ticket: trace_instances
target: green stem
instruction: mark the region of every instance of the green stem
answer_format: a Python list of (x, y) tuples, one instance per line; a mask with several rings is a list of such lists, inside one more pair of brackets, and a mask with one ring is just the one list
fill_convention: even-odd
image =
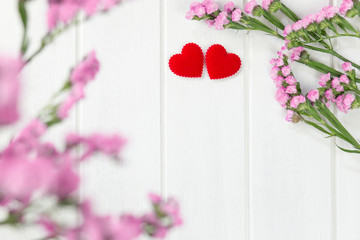
[(341, 37), (353, 37), (360, 38), (360, 35), (358, 34), (337, 34), (332, 36), (326, 37), (324, 37), (315, 41), (307, 42), (308, 43), (318, 43), (320, 41), (327, 39), (331, 39)]

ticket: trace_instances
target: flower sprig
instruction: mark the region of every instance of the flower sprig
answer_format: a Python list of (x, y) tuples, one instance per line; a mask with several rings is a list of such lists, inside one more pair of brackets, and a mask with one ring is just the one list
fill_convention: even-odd
[[(349, 110), (359, 108), (360, 104), (360, 93), (357, 85), (360, 81), (352, 67), (360, 70), (360, 65), (344, 57), (335, 50), (332, 43), (333, 39), (344, 37), (360, 38), (360, 32), (345, 18), (352, 18), (360, 15), (360, 0), (343, 0), (341, 7), (326, 6), (315, 14), (311, 14), (301, 18), (279, 0), (263, 0), (262, 5), (253, 0), (244, 5), (244, 11), (235, 7), (233, 3), (229, 1), (221, 11), (218, 5), (212, 0), (205, 0), (201, 2), (195, 2), (191, 5), (190, 10), (186, 15), (187, 19), (200, 20), (206, 20), (208, 26), (218, 30), (229, 29), (252, 31), (261, 31), (285, 41), (277, 59), (271, 61), (273, 67), (270, 75), (277, 87), (276, 99), (287, 111), (286, 120), (294, 122), (303, 121), (330, 136), (337, 136), (352, 145), (355, 150), (343, 150), (360, 153), (359, 144), (343, 126), (329, 109), (331, 104), (335, 104), (339, 111), (345, 113)], [(319, 88), (312, 90), (306, 95), (302, 93), (300, 84), (296, 79), (291, 70), (290, 62), (295, 62), (303, 64), (324, 74), (321, 79)], [(310, 55), (316, 52), (333, 56), (342, 61), (344, 67), (340, 70), (336, 69), (321, 62), (311, 59)], [(277, 14), (280, 10), (292, 23), (285, 27)], [(263, 23), (262, 16), (268, 24)], [(273, 26), (268, 28), (269, 24)]]

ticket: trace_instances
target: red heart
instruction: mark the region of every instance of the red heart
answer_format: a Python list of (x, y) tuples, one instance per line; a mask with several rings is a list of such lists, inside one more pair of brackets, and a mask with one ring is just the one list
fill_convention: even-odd
[(239, 57), (235, 54), (230, 53), (228, 54), (226, 50), (223, 46), (216, 44), (217, 45), (212, 45), (208, 50), (206, 54), (206, 64), (209, 75), (212, 80), (225, 78), (233, 75), (237, 73), (241, 66), (241, 61)]
[(181, 54), (176, 54), (171, 57), (169, 61), (169, 65), (172, 72), (177, 75), (183, 77), (197, 78), (202, 76), (202, 74), (204, 63), (204, 58), (203, 53), (200, 47), (196, 44), (192, 43), (187, 43), (183, 48)]

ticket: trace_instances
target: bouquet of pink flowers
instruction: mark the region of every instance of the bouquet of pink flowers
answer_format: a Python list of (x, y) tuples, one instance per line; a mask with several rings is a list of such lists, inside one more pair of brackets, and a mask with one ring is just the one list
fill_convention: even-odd
[[(165, 200), (155, 194), (150, 194), (149, 198), (153, 208), (151, 212), (139, 216), (131, 214), (115, 215), (99, 215), (93, 210), (90, 199), (80, 200), (76, 194), (81, 183), (80, 177), (76, 170), (78, 165), (88, 161), (95, 154), (102, 154), (111, 159), (118, 161), (120, 152), (127, 141), (118, 135), (105, 135), (98, 133), (88, 136), (81, 136), (77, 134), (68, 134), (61, 149), (57, 148), (52, 142), (44, 141), (43, 137), (50, 128), (65, 121), (74, 105), (85, 96), (85, 88), (88, 83), (94, 80), (100, 68), (100, 64), (96, 56), (95, 52), (91, 52), (73, 69), (62, 87), (36, 117), (15, 136), (4, 149), (0, 149), (0, 208), (6, 211), (7, 215), (4, 219), (0, 219), (0, 226), (32, 227), (42, 226), (44, 230), (44, 239), (95, 240), (109, 239), (120, 240), (134, 240), (143, 234), (156, 238), (164, 238), (169, 230), (174, 227), (182, 224), (178, 202), (172, 198)], [(20, 54), (16, 57), (10, 57), (0, 56), (0, 128), (4, 128), (16, 123), (21, 115), (18, 110), (19, 100), (19, 91), (21, 87), (21, 71), (31, 62), (61, 33), (77, 23), (79, 13), (84, 12), (87, 20), (120, 4), (118, 0), (64, 0), (60, 1), (48, 0), (48, 33), (44, 36), (38, 49), (28, 55), (27, 6), (32, 0), (18, 0), (18, 7), (23, 26), (23, 35)], [(56, 213), (64, 209), (72, 211), (82, 218), (81, 223), (72, 225), (59, 220)]]
[[(335, 50), (332, 43), (333, 39), (347, 37), (360, 38), (360, 32), (346, 19), (360, 16), (360, 2), (356, 0), (343, 0), (341, 7), (326, 6), (315, 14), (310, 14), (302, 19), (283, 3), (279, 0), (263, 0), (262, 5), (252, 0), (245, 5), (244, 11), (236, 7), (233, 2), (229, 2), (220, 10), (219, 5), (213, 0), (204, 0), (200, 2), (193, 2), (185, 17), (190, 20), (205, 20), (209, 27), (214, 27), (218, 30), (229, 29), (252, 31), (261, 31), (277, 38), (284, 42), (282, 47), (277, 53), (277, 57), (270, 61), (273, 67), (270, 74), (276, 86), (277, 90), (275, 98), (283, 108), (287, 110), (286, 120), (295, 123), (302, 121), (331, 137), (337, 137), (348, 143), (351, 149), (346, 149), (339, 146), (341, 150), (351, 153), (360, 153), (360, 144), (340, 122), (332, 110), (331, 105), (335, 105), (340, 112), (344, 113), (360, 107), (360, 92), (358, 85), (360, 81), (355, 70), (360, 70), (360, 65), (344, 57)], [(302, 64), (323, 74), (319, 80), (319, 87), (304, 94), (290, 66), (295, 62)], [(336, 69), (321, 62), (313, 60), (310, 55), (317, 53), (327, 54), (340, 61), (343, 69)], [(278, 12), (282, 12), (292, 24), (285, 26)]]

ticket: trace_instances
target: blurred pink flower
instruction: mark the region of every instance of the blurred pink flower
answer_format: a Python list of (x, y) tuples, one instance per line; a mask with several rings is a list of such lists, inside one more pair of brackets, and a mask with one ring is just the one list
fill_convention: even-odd
[(14, 123), (19, 117), (18, 109), (19, 87), (19, 74), (23, 65), (23, 61), (20, 59), (9, 58), (0, 56), (0, 126), (2, 125)]

